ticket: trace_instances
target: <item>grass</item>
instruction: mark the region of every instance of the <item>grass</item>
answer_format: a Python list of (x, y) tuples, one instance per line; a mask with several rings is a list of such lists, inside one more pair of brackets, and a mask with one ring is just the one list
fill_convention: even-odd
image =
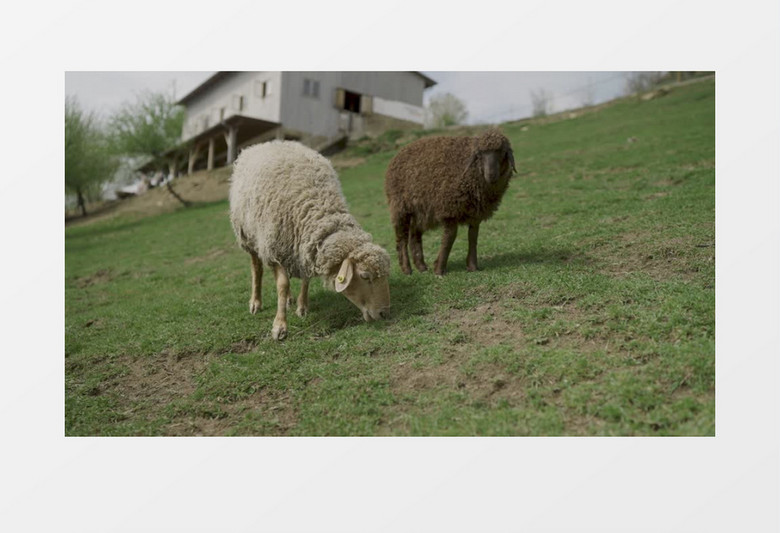
[[(269, 338), (276, 292), (267, 278), (263, 291), (264, 309), (255, 316), (248, 314), (249, 258), (235, 244), (224, 200), (146, 218), (127, 216), (66, 229), (65, 308), (65, 433), (74, 435), (715, 435), (714, 231), (714, 80), (675, 89), (668, 95), (652, 101), (627, 100), (568, 119), (502, 124), (513, 145), (518, 172), (495, 216), (482, 225), (479, 253), (481, 272), (465, 272), (466, 238), (463, 228), (450, 256), (450, 273), (441, 280), (429, 274), (402, 275), (395, 261), (394, 239), (382, 190), (384, 169), (405, 136), (394, 133), (381, 139), (380, 148), (355, 147), (365, 162), (341, 171), (342, 186), (354, 216), (393, 257), (391, 289), (394, 316), (388, 321), (366, 324), (349, 301), (314, 282), (310, 292), (310, 313), (305, 319), (290, 315), (288, 340), (278, 344)], [(429, 264), (435, 258), (440, 232), (430, 232), (423, 239)]]

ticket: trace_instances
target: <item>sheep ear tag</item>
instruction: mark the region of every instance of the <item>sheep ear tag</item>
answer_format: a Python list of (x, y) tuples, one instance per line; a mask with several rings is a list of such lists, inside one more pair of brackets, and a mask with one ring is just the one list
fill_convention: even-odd
[(353, 274), (353, 270), (352, 261), (349, 259), (345, 259), (342, 263), (341, 267), (338, 274), (336, 278), (335, 287), (336, 292), (342, 292), (350, 283), (352, 279)]

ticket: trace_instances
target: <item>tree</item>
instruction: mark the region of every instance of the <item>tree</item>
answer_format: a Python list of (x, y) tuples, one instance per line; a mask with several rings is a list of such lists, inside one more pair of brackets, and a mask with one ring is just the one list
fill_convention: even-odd
[[(135, 103), (126, 103), (112, 116), (109, 126), (113, 149), (117, 153), (132, 157), (145, 156), (152, 158), (155, 165), (163, 172), (167, 170), (161, 156), (167, 151), (177, 146), (180, 140), (185, 114), (184, 109), (176, 104), (173, 94), (146, 91), (137, 95)], [(166, 181), (166, 189), (185, 206), (190, 205), (173, 188), (170, 183)]]
[(67, 97), (65, 104), (65, 185), (66, 193), (76, 194), (78, 204), (83, 216), (87, 216), (86, 205), (86, 200), (96, 198), (100, 191), (102, 184), (111, 178), (117, 167), (116, 159), (111, 155), (108, 145), (107, 137), (100, 127), (94, 113), (88, 113), (82, 110), (75, 97)]
[[(168, 150), (176, 146), (180, 140), (184, 118), (184, 110), (176, 104), (172, 94), (160, 93), (146, 91), (138, 94), (134, 103), (126, 103), (110, 118), (109, 127), (113, 148), (117, 153), (129, 156), (146, 156), (157, 159)], [(163, 164), (160, 169), (165, 169)]]
[(451, 93), (444, 93), (431, 97), (427, 110), (427, 121), (429, 126), (436, 128), (444, 127), (454, 125), (463, 124), (468, 116), (468, 112), (464, 103)]
[(532, 117), (542, 117), (547, 115), (552, 112), (552, 101), (554, 96), (543, 88), (536, 91), (531, 91), (532, 111)]
[(663, 76), (663, 72), (647, 71), (641, 72), (631, 72), (626, 75), (625, 95), (629, 96), (642, 93), (648, 91), (660, 82)]
[(588, 84), (581, 90), (580, 107), (589, 107), (595, 104), (595, 91), (593, 85), (589, 77)]

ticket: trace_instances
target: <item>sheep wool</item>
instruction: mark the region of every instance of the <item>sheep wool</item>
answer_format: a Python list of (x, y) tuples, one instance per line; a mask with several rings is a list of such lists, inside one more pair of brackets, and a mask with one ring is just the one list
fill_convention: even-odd
[(415, 226), (422, 231), (433, 229), (446, 219), (454, 219), (461, 223), (466, 223), (471, 220), (484, 220), (490, 217), (498, 207), (509, 183), (507, 169), (503, 169), (505, 177), (493, 186), (486, 185), (483, 180), (477, 178), (474, 166), (470, 161), (476, 153), (489, 150), (501, 150), (510, 155), (512, 151), (506, 136), (495, 130), (489, 130), (479, 137), (429, 137), (420, 139), (402, 148), (389, 165), (386, 176), (385, 187), (393, 224), (397, 223), (400, 216), (412, 215)]
[(385, 250), (372, 242), (371, 235), (363, 231), (348, 209), (337, 174), (332, 165), (325, 157), (297, 142), (289, 141), (272, 141), (245, 148), (235, 162), (229, 194), (231, 223), (240, 246), (248, 252), (256, 254), (265, 265), (280, 264), (290, 277), (304, 278), (321, 277), (332, 287), (334, 279), (343, 260), (349, 257), (357, 262), (374, 277), (389, 276), (389, 256)]
[(490, 129), (475, 137), (458, 137), (442, 136), (422, 138), (402, 148), (389, 164), (385, 179), (385, 191), (396, 236), (396, 243), (401, 267), (405, 274), (411, 273), (406, 246), (410, 242), (415, 263), (420, 271), (428, 270), (422, 256), (421, 236), (423, 232), (441, 225), (445, 227), (442, 245), (435, 270), (440, 275), (444, 273), (449, 252), (460, 224), (469, 224), (469, 247), (468, 270), (476, 270), (476, 244), (479, 224), (492, 216), (498, 207), (508, 186), (514, 167), (514, 155), (509, 141), (498, 129)]

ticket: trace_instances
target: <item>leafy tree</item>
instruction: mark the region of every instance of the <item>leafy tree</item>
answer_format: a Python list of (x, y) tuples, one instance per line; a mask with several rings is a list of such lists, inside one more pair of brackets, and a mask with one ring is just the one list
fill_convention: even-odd
[(430, 126), (436, 128), (444, 127), (454, 125), (463, 124), (468, 116), (468, 112), (464, 103), (451, 93), (442, 93), (434, 96), (430, 99), (427, 110), (427, 121)]
[(87, 216), (86, 205), (86, 200), (96, 198), (100, 192), (102, 184), (111, 178), (117, 167), (116, 159), (110, 154), (106, 134), (102, 131), (94, 114), (85, 112), (74, 97), (68, 97), (65, 103), (65, 188), (67, 193), (76, 195), (78, 204), (83, 216)]
[(110, 118), (109, 129), (113, 147), (117, 153), (130, 156), (147, 156), (157, 159), (166, 151), (176, 146), (180, 140), (185, 111), (176, 104), (172, 94), (145, 91), (138, 94), (135, 103), (126, 103)]
[[(165, 173), (167, 165), (160, 156), (179, 144), (185, 114), (184, 109), (176, 104), (173, 94), (146, 91), (137, 95), (135, 103), (125, 103), (112, 117), (109, 124), (110, 136), (114, 152), (131, 157), (144, 156), (152, 158), (155, 165)], [(173, 188), (170, 183), (166, 181), (166, 187), (171, 194), (185, 206), (190, 205)]]

